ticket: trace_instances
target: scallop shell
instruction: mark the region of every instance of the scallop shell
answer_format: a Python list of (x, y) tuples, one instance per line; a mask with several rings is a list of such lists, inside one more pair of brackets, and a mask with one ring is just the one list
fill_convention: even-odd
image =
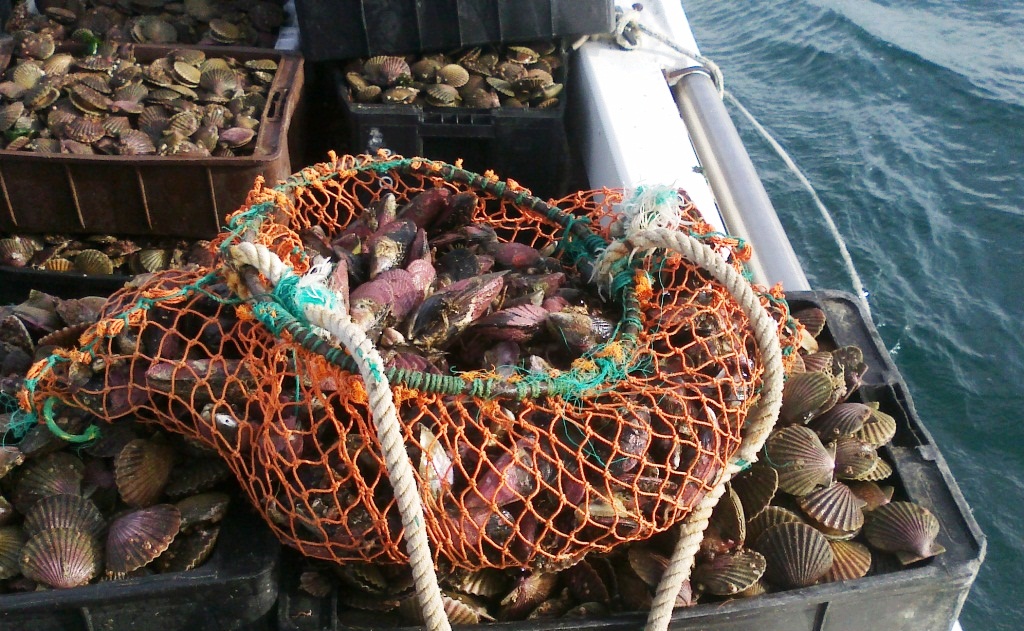
[(174, 77), (178, 79), (184, 85), (191, 87), (196, 87), (200, 84), (201, 73), (197, 67), (182, 61), (175, 61), (172, 66), (172, 70)]
[(31, 141), (31, 136), (20, 136), (10, 141), (4, 149), (11, 151), (15, 151), (23, 149), (27, 147)]
[(894, 487), (890, 486), (881, 487), (874, 482), (868, 481), (850, 481), (846, 483), (854, 494), (859, 498), (865, 502), (864, 511), (869, 512), (890, 502), (894, 493)]
[(2, 526), (0, 530), (0, 580), (12, 578), (20, 573), (20, 554), (26, 539), (25, 533), (20, 526)]
[(74, 65), (82, 69), (90, 71), (109, 71), (115, 67), (115, 60), (110, 56), (98, 54), (75, 59)]
[(837, 404), (808, 423), (808, 427), (813, 429), (823, 441), (831, 441), (844, 436), (851, 436), (857, 433), (862, 427), (871, 414), (871, 408), (865, 404), (845, 402)]
[(729, 486), (712, 513), (705, 535), (706, 540), (710, 537), (716, 538), (729, 546), (742, 545), (746, 538), (746, 521), (741, 500), (734, 488)]
[(469, 72), (461, 66), (456, 64), (449, 64), (437, 70), (437, 75), (440, 82), (451, 86), (457, 88), (464, 86), (469, 80)]
[(402, 57), (389, 56), (379, 58), (374, 58), (370, 60), (373, 64), (367, 61), (367, 66), (373, 69), (373, 77), (383, 86), (395, 86), (402, 78), (411, 78), (411, 70), (407, 62)]
[(460, 99), (457, 89), (451, 86), (443, 84), (434, 84), (425, 89), (426, 99), (429, 104), (442, 107), (454, 106)]
[(181, 530), (187, 530), (201, 523), (217, 523), (223, 518), (227, 510), (231, 498), (226, 493), (218, 492), (208, 492), (191, 496), (179, 501), (175, 505), (179, 512), (181, 520), (180, 525)]
[(176, 507), (168, 504), (159, 504), (145, 508), (137, 509), (119, 516), (110, 525), (106, 542), (106, 569), (108, 573), (130, 572), (146, 565), (159, 556), (167, 549), (179, 531), (181, 517)]
[(783, 400), (779, 416), (780, 422), (788, 424), (797, 423), (805, 423), (822, 411), (832, 397), (833, 389), (832, 378), (824, 372), (815, 371), (796, 374), (789, 377), (783, 389)]
[(69, 97), (72, 103), (80, 110), (87, 113), (101, 114), (109, 110), (113, 100), (94, 89), (82, 84), (77, 84), (72, 87), (69, 93)]
[(875, 447), (851, 436), (847, 436), (839, 439), (836, 443), (836, 476), (841, 479), (848, 480), (858, 480), (869, 474), (875, 467), (879, 458)]
[(816, 338), (823, 332), (826, 321), (826, 314), (822, 309), (815, 307), (811, 307), (795, 311), (791, 316), (804, 326), (811, 337)]
[(198, 68), (206, 59), (206, 55), (204, 51), (192, 48), (173, 49), (168, 55), (176, 62), (181, 62)]
[(172, 44), (178, 40), (178, 33), (174, 26), (166, 21), (155, 16), (146, 15), (138, 17), (131, 30), (132, 38), (137, 42), (141, 43), (162, 44)]
[(139, 103), (149, 95), (149, 89), (141, 83), (131, 83), (116, 89), (113, 94), (113, 99), (117, 102), (121, 102), (125, 101)]
[(14, 489), (12, 500), (18, 511), (25, 515), (38, 500), (52, 495), (65, 494), (76, 495), (80, 494), (84, 466), (81, 460), (71, 454), (63, 452), (55, 452), (30, 461), (21, 467)]
[(76, 495), (55, 495), (41, 499), (25, 514), (24, 529), (29, 537), (46, 530), (57, 529), (67, 529), (88, 534), (97, 539), (102, 533), (106, 525), (104, 517), (92, 501)]
[(510, 586), (510, 579), (506, 572), (492, 568), (484, 568), (471, 572), (463, 573), (452, 579), (451, 583), (454, 588), (463, 593), (486, 598), (494, 597), (508, 593)]
[(557, 107), (560, 101), (556, 98), (549, 98), (539, 101), (535, 106), (536, 109), (551, 109)]
[(125, 116), (110, 116), (102, 120), (104, 129), (108, 135), (117, 137), (126, 131), (132, 129), (130, 120)]
[(798, 496), (808, 493), (820, 486), (825, 486), (831, 483), (835, 466), (834, 453), (834, 446), (830, 444), (830, 448), (826, 448), (815, 433), (807, 427), (797, 425), (784, 428), (774, 433), (768, 440), (766, 446), (766, 461), (779, 473), (779, 488), (788, 493)]
[(744, 514), (748, 520), (758, 514), (770, 504), (778, 489), (778, 473), (774, 468), (763, 463), (758, 463), (733, 478), (730, 483), (741, 501)]
[(74, 258), (75, 268), (79, 271), (88, 275), (109, 275), (113, 273), (113, 264), (110, 258), (101, 251), (92, 249), (87, 249), (82, 251)]
[(856, 437), (876, 447), (882, 446), (892, 440), (895, 435), (897, 427), (897, 423), (894, 417), (878, 409), (872, 409), (870, 417), (866, 421), (861, 429), (856, 433)]
[(434, 82), (436, 78), (437, 72), (442, 66), (439, 62), (433, 59), (425, 58), (417, 61), (410, 66), (411, 76), (417, 81), (428, 83)]
[(774, 526), (763, 533), (757, 541), (756, 549), (764, 555), (766, 562), (765, 577), (772, 583), (784, 588), (797, 588), (812, 585), (828, 571), (835, 561), (829, 541), (819, 532), (807, 524), (785, 523)]
[(60, 91), (50, 85), (41, 83), (26, 92), (23, 101), (25, 107), (33, 111), (43, 109), (52, 105), (60, 96)]
[(216, 95), (221, 96), (228, 94), (236, 89), (238, 85), (238, 78), (235, 72), (228, 68), (212, 67), (202, 72), (200, 77), (199, 86), (208, 91)]
[(761, 578), (766, 568), (766, 558), (755, 550), (744, 549), (729, 553), (715, 555), (710, 561), (698, 563), (693, 569), (691, 580), (694, 589), (707, 593), (720, 596), (732, 596), (750, 588)]
[(0, 445), (0, 479), (4, 478), (9, 472), (23, 463), (25, 459), (25, 455), (17, 446), (9, 445)]
[(874, 467), (860, 478), (861, 481), (870, 481), (875, 482), (885, 480), (891, 476), (893, 472), (892, 466), (882, 458), (879, 458)]
[(156, 148), (150, 136), (140, 130), (129, 129), (121, 134), (118, 143), (118, 150), (121, 155), (152, 155), (156, 153)]
[(104, 75), (89, 73), (76, 75), (78, 84), (86, 86), (105, 95), (110, 95), (113, 91), (109, 84), (109, 78)]
[(8, 237), (0, 239), (0, 262), (5, 265), (9, 265), (17, 267), (22, 267), (26, 265), (36, 252), (36, 250), (28, 240), (18, 237)]
[(61, 141), (53, 138), (37, 138), (32, 141), (30, 148), (36, 152), (45, 153), (59, 153), (61, 150)]
[(67, 529), (53, 529), (40, 532), (27, 541), (22, 551), (20, 562), (22, 573), (32, 580), (57, 588), (71, 588), (87, 584), (99, 571), (100, 556), (97, 543), (88, 533)]
[(862, 510), (866, 503), (858, 497), (842, 482), (837, 482), (828, 487), (814, 491), (798, 499), (799, 506), (812, 520), (830, 530), (848, 533), (853, 532), (861, 528), (864, 523), (864, 514)]
[(932, 557), (945, 551), (944, 547), (934, 542), (940, 530), (940, 522), (927, 508), (911, 502), (899, 501), (891, 502), (872, 511), (864, 530), (865, 536), (870, 544), (879, 550), (894, 553), (904, 565)]
[(212, 19), (208, 24), (211, 37), (220, 43), (229, 44), (237, 43), (244, 37), (244, 33), (238, 25), (223, 19)]
[(169, 478), (174, 462), (174, 451), (171, 447), (145, 439), (137, 439), (128, 443), (115, 459), (115, 474), (119, 492), (125, 503), (131, 506), (146, 506), (154, 504), (159, 498)]
[(255, 134), (254, 130), (243, 127), (232, 127), (222, 131), (220, 135), (219, 144), (228, 148), (235, 149), (246, 145), (254, 138)]
[(747, 526), (747, 539), (749, 544), (756, 544), (760, 536), (766, 531), (776, 525), (784, 523), (805, 523), (804, 519), (797, 513), (791, 510), (777, 506), (769, 506), (748, 521)]
[(0, 107), (0, 131), (5, 131), (11, 128), (24, 112), (25, 106), (21, 101), (16, 101)]
[(29, 33), (22, 38), (19, 46), (21, 54), (26, 57), (38, 60), (45, 60), (54, 54), (56, 47), (53, 36), (48, 33)]
[(66, 135), (71, 139), (81, 143), (90, 144), (99, 140), (106, 135), (106, 130), (102, 121), (96, 117), (88, 116), (81, 116), (71, 121), (64, 127)]
[(42, 68), (47, 76), (58, 77), (68, 73), (74, 61), (74, 57), (66, 53), (59, 53), (51, 56), (43, 63)]
[(368, 85), (368, 86), (353, 89), (353, 98), (356, 102), (363, 103), (372, 103), (377, 101), (381, 96), (382, 90), (379, 86), (373, 85)]
[(506, 55), (509, 60), (526, 65), (533, 63), (540, 59), (540, 55), (536, 51), (531, 48), (523, 46), (508, 46), (506, 49)]
[(251, 60), (248, 60), (243, 63), (244, 67), (251, 70), (266, 72), (275, 72), (278, 68), (277, 62), (271, 59), (255, 59)]
[(22, 88), (28, 90), (37, 86), (42, 78), (45, 76), (45, 72), (39, 64), (34, 62), (23, 62), (15, 66), (10, 76), (14, 83)]
[(861, 543), (850, 541), (830, 541), (834, 559), (833, 565), (822, 578), (821, 582), (835, 582), (860, 578), (866, 576), (871, 567), (872, 557), (870, 549)]
[(500, 101), (495, 93), (483, 88), (478, 88), (468, 91), (463, 88), (460, 91), (465, 106), (475, 108), (494, 108), (500, 106)]
[(220, 530), (220, 526), (208, 526), (195, 529), (192, 533), (179, 533), (164, 552), (153, 562), (161, 572), (171, 572), (192, 570), (206, 562), (214, 550)]
[(823, 372), (827, 374), (831, 374), (834, 362), (834, 357), (829, 352), (814, 352), (803, 356), (805, 368), (806, 372)]
[(169, 124), (169, 112), (165, 107), (158, 105), (153, 105), (145, 108), (139, 117), (138, 121), (139, 129), (154, 138), (161, 136)]

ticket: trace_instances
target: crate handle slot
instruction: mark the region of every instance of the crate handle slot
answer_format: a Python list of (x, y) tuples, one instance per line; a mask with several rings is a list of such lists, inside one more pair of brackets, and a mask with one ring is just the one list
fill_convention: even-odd
[(268, 99), (266, 110), (266, 118), (270, 121), (275, 121), (281, 118), (284, 110), (283, 104), (287, 99), (289, 89), (282, 89), (272, 93)]

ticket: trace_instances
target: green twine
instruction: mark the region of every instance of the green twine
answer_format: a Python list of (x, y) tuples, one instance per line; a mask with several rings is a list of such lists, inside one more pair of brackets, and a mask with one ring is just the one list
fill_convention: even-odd
[(70, 434), (58, 426), (53, 417), (53, 406), (56, 400), (54, 397), (48, 397), (44, 404), (42, 413), (48, 428), (55, 436), (70, 443), (86, 443), (94, 440), (98, 438), (100, 434), (99, 428), (95, 425), (91, 424), (79, 435)]

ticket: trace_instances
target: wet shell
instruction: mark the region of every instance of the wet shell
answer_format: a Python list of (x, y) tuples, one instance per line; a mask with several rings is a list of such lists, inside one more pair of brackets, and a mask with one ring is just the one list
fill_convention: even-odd
[(792, 588), (805, 587), (813, 584), (829, 570), (834, 560), (831, 546), (825, 536), (812, 527), (804, 524), (792, 523), (775, 525), (760, 536), (755, 547), (765, 557), (767, 564), (765, 576), (770, 582), (784, 588)]
[(711, 515), (705, 537), (716, 537), (730, 547), (737, 545), (742, 545), (746, 538), (746, 522), (742, 503), (735, 489), (730, 486), (722, 497)]
[(254, 138), (255, 134), (254, 130), (243, 127), (232, 127), (221, 132), (219, 140), (219, 144), (231, 149), (235, 149), (243, 146), (247, 144)]
[(881, 487), (874, 482), (866, 481), (849, 481), (847, 484), (855, 495), (865, 502), (864, 511), (869, 512), (890, 502), (894, 493), (894, 487), (890, 486)]
[(110, 108), (112, 103), (111, 99), (100, 92), (83, 84), (77, 84), (70, 89), (69, 96), (72, 104), (82, 112), (94, 114), (101, 114), (107, 112)]
[(843, 437), (836, 442), (836, 476), (841, 479), (848, 480), (858, 480), (869, 474), (876, 466), (879, 458), (875, 447), (854, 437)]
[(498, 77), (488, 77), (486, 80), (489, 85), (497, 91), (502, 94), (509, 97), (515, 97), (515, 92), (511, 83)]
[(47, 76), (58, 77), (68, 73), (74, 61), (74, 57), (71, 54), (62, 53), (58, 54), (54, 54), (43, 62), (42, 68)]
[(380, 61), (377, 71), (377, 75), (382, 82), (388, 86), (396, 85), (401, 79), (411, 77), (411, 70), (407, 62), (401, 57), (388, 56)]
[(798, 499), (798, 503), (803, 511), (816, 522), (831, 530), (848, 533), (860, 529), (864, 523), (864, 514), (862, 510), (866, 502), (858, 498), (843, 482), (836, 482), (830, 486), (810, 493)]
[(436, 84), (429, 86), (426, 90), (426, 99), (429, 104), (442, 107), (453, 106), (461, 99), (456, 88), (445, 84)]
[(856, 433), (856, 437), (876, 447), (884, 445), (891, 441), (895, 435), (897, 427), (896, 421), (894, 417), (878, 409), (872, 409), (870, 417), (865, 422), (860, 431)]
[(888, 479), (892, 475), (893, 471), (892, 467), (888, 462), (881, 458), (878, 458), (874, 467), (860, 478), (860, 480), (876, 482)]
[(198, 116), (191, 111), (184, 111), (175, 114), (170, 117), (168, 123), (168, 127), (165, 133), (177, 133), (184, 137), (190, 136), (197, 131), (200, 125), (200, 120)]
[(45, 72), (39, 64), (34, 62), (23, 62), (14, 67), (10, 75), (15, 84), (27, 90), (31, 89), (37, 86), (42, 78), (45, 76)]
[(149, 563), (163, 553), (171, 543), (179, 531), (180, 515), (176, 507), (166, 504), (159, 504), (153, 506), (132, 511), (116, 518), (110, 525), (106, 541), (106, 572), (114, 574), (133, 571)]
[(207, 90), (216, 95), (225, 95), (235, 90), (238, 84), (238, 78), (235, 72), (228, 68), (224, 68), (212, 67), (202, 72), (200, 77), (199, 86)]
[(860, 578), (866, 576), (871, 567), (872, 557), (870, 549), (861, 543), (850, 541), (830, 541), (834, 559), (833, 565), (823, 577), (821, 582), (835, 582)]
[(522, 46), (508, 46), (506, 52), (508, 59), (518, 63), (527, 65), (536, 62), (541, 56), (534, 50), (528, 47)]
[(833, 368), (834, 359), (830, 352), (815, 352), (803, 356), (804, 365), (807, 372), (823, 372), (831, 375)]
[(449, 64), (437, 70), (437, 75), (440, 82), (456, 88), (464, 86), (469, 80), (469, 72), (461, 66), (456, 64)]
[(204, 51), (191, 48), (174, 49), (169, 55), (174, 61), (184, 63), (198, 68), (206, 59), (206, 55)]
[(894, 553), (904, 565), (932, 557), (945, 551), (944, 547), (934, 542), (940, 530), (940, 522), (931, 512), (922, 506), (911, 502), (899, 501), (891, 502), (872, 511), (863, 532), (869, 543), (879, 550)]
[(161, 572), (171, 572), (192, 570), (201, 565), (209, 558), (215, 547), (220, 530), (220, 526), (210, 526), (195, 529), (191, 534), (179, 533), (164, 552), (153, 562)]
[(101, 251), (92, 249), (87, 249), (82, 251), (74, 258), (75, 268), (80, 272), (90, 275), (109, 275), (113, 273), (113, 263), (109, 257)]
[(55, 588), (71, 588), (87, 584), (98, 573), (100, 557), (97, 543), (88, 533), (67, 529), (54, 529), (43, 531), (30, 538), (23, 548), (20, 562), (22, 573), (28, 578)]
[(9, 265), (17, 267), (22, 267), (26, 265), (36, 252), (36, 250), (29, 240), (17, 237), (7, 237), (0, 240), (0, 262), (5, 265)]
[(736, 476), (731, 482), (732, 487), (736, 492), (742, 504), (744, 514), (748, 520), (758, 514), (771, 503), (778, 488), (778, 474), (775, 469), (764, 463), (758, 463)]
[(20, 468), (21, 473), (16, 482), (12, 499), (14, 506), (23, 514), (27, 513), (36, 502), (43, 498), (60, 494), (79, 495), (80, 491), (84, 467), (82, 461), (73, 455), (63, 452), (55, 452), (39, 458), (31, 460)]
[(852, 436), (860, 430), (871, 414), (871, 407), (861, 403), (839, 403), (824, 413), (818, 416), (808, 423), (808, 427), (812, 428), (825, 443), (844, 436)]
[(174, 77), (180, 81), (184, 85), (191, 87), (196, 87), (200, 84), (201, 73), (197, 67), (183, 61), (175, 61), (171, 67)]
[(91, 116), (82, 116), (70, 121), (65, 127), (65, 132), (70, 139), (86, 144), (90, 144), (99, 140), (106, 135), (106, 131), (101, 120)]
[(51, 106), (60, 96), (60, 91), (48, 84), (40, 84), (27, 91), (23, 99), (24, 106), (33, 111), (42, 109)]
[[(353, 97), (356, 102), (365, 103), (370, 103), (375, 102), (382, 95), (382, 90), (379, 86), (373, 85), (368, 85), (363, 87), (353, 89)], [(416, 98), (414, 94), (412, 98)]]
[(103, 119), (103, 127), (107, 134), (111, 136), (117, 137), (131, 128), (131, 123), (127, 116), (110, 116)]
[(823, 332), (826, 321), (826, 314), (822, 309), (815, 307), (802, 309), (793, 313), (793, 318), (805, 327), (809, 335), (813, 338), (816, 338)]
[(510, 586), (510, 579), (504, 571), (491, 568), (483, 568), (483, 569), (463, 574), (452, 580), (452, 586), (459, 591), (470, 595), (488, 598), (508, 593)]
[(45, 60), (54, 54), (56, 46), (53, 36), (48, 33), (29, 33), (21, 40), (20, 47), (20, 51), (23, 56), (38, 60)]
[(137, 439), (128, 443), (115, 460), (115, 475), (119, 492), (123, 500), (131, 506), (147, 506), (155, 503), (159, 498), (173, 468), (174, 452), (171, 447), (144, 439)]
[(237, 25), (223, 19), (213, 19), (208, 23), (210, 34), (216, 41), (226, 44), (231, 44), (239, 42), (244, 36), (242, 29)]
[(45, 530), (58, 529), (67, 529), (86, 533), (95, 538), (101, 535), (106, 525), (103, 516), (93, 502), (76, 495), (55, 495), (41, 499), (25, 514), (24, 529), (29, 537)]
[(705, 593), (721, 596), (731, 596), (750, 588), (761, 578), (766, 568), (766, 558), (757, 551), (746, 549), (729, 553), (716, 555), (709, 562), (699, 563), (694, 567), (691, 582), (694, 588)]
[(151, 137), (142, 131), (130, 129), (121, 133), (118, 143), (118, 150), (121, 155), (152, 155), (156, 153), (156, 148)]
[(131, 83), (114, 90), (113, 97), (114, 101), (121, 101), (140, 102), (148, 96), (149, 90), (146, 86), (140, 83)]
[(21, 572), (20, 565), (20, 554), (26, 539), (25, 534), (20, 526), (5, 526), (0, 528), (0, 581), (16, 576)]
[(203, 523), (213, 524), (221, 521), (226, 513), (231, 498), (226, 493), (218, 492), (209, 492), (191, 496), (179, 501), (175, 505), (181, 516), (180, 529), (186, 530)]
[(244, 67), (253, 70), (267, 72), (275, 72), (278, 68), (278, 63), (271, 59), (256, 59), (252, 60), (248, 60), (243, 63)]
[(25, 106), (21, 101), (16, 101), (0, 107), (0, 131), (5, 131), (11, 128), (17, 120), (21, 117), (24, 112)]
[(425, 58), (417, 61), (410, 66), (410, 71), (413, 78), (418, 81), (425, 82), (434, 82), (437, 72), (442, 66), (439, 62), (433, 59)]
[[(391, 103), (408, 104), (413, 103), (419, 94), (419, 90), (415, 88), (402, 86), (387, 89), (380, 93), (380, 100), (385, 103)], [(369, 86), (365, 91), (361, 91), (356, 95), (363, 99), (373, 92), (372, 88), (381, 89), (377, 86)]]
[(23, 463), (25, 459), (25, 455), (17, 446), (5, 445), (0, 445), (0, 479), (4, 478), (9, 472)]
[(766, 446), (766, 461), (779, 473), (779, 488), (788, 493), (799, 496), (807, 493), (820, 486), (825, 486), (831, 483), (835, 464), (834, 457), (834, 444), (826, 448), (815, 433), (807, 427), (797, 425), (784, 428), (774, 433), (769, 439)]
[(783, 389), (783, 401), (779, 417), (781, 423), (805, 423), (823, 410), (830, 400), (833, 393), (832, 377), (822, 372), (806, 372), (790, 376)]
[(747, 529), (747, 539), (749, 544), (755, 544), (763, 533), (774, 526), (785, 523), (805, 523), (804, 519), (797, 513), (791, 510), (777, 506), (768, 506), (756, 516), (748, 520)]

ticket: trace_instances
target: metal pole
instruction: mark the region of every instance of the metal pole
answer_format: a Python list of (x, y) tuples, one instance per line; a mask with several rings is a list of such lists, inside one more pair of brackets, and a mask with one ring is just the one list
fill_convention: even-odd
[(810, 286), (772, 204), (711, 78), (702, 68), (695, 68), (681, 76), (672, 89), (679, 112), (689, 132), (695, 150), (730, 233), (745, 239), (754, 246), (754, 256), (749, 265), (756, 282), (771, 285), (781, 281), (786, 290), (808, 290)]

